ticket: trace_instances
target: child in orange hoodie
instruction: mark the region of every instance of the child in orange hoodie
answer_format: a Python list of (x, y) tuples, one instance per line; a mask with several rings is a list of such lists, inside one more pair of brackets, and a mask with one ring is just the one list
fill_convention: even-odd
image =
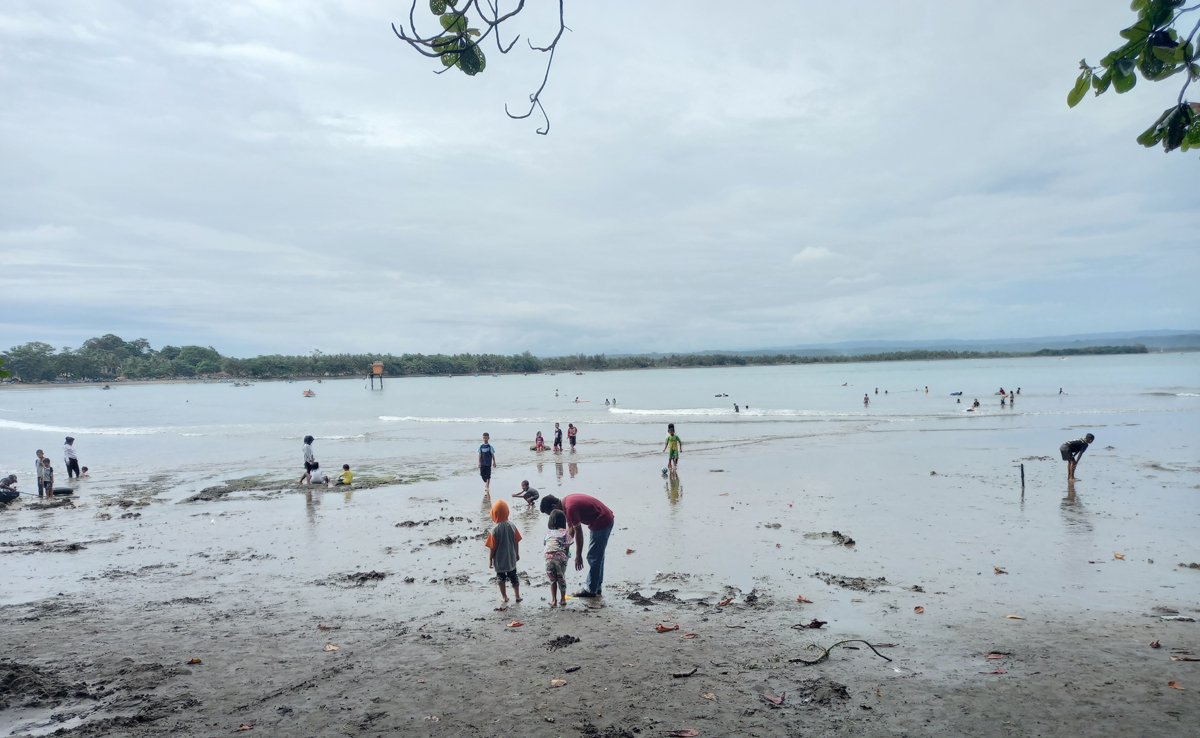
[(506, 502), (502, 499), (495, 502), (491, 510), (491, 519), (497, 524), (487, 537), (486, 545), (489, 549), (489, 565), (495, 569), (503, 602), (508, 602), (506, 581), (511, 582), (516, 602), (520, 602), (519, 583), (517, 576), (517, 563), (519, 559), (519, 545), (521, 534), (514, 524), (509, 521), (509, 508)]

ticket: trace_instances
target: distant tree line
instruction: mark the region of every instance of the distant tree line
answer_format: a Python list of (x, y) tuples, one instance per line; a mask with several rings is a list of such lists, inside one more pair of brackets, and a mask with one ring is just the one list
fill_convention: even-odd
[(269, 378), (365, 375), (374, 361), (383, 361), (387, 376), (429, 376), (484, 373), (532, 373), (552, 371), (590, 371), (680, 367), (705, 367), (874, 362), (1148, 353), (1144, 345), (1054, 349), (1026, 352), (919, 350), (860, 355), (805, 356), (793, 354), (759, 355), (712, 354), (676, 354), (655, 357), (641, 356), (607, 357), (603, 354), (539, 358), (528, 352), (513, 355), (483, 354), (428, 355), (418, 354), (326, 354), (317, 350), (308, 355), (267, 355), (250, 358), (225, 357), (212, 347), (192, 346), (152, 348), (146, 338), (127, 341), (110, 334), (86, 341), (79, 349), (57, 349), (44, 342), (30, 342), (0, 355), (0, 362), (16, 381), (29, 382), (172, 378), (224, 375), (241, 378)]

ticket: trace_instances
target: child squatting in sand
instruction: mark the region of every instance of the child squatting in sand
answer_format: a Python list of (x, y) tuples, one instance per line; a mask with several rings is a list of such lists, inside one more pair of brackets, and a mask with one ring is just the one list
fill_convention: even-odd
[(519, 560), (519, 544), (521, 537), (519, 530), (509, 520), (509, 506), (504, 500), (497, 500), (491, 508), (491, 519), (497, 524), (487, 537), (486, 545), (489, 549), (489, 564), (496, 571), (502, 602), (508, 603), (506, 581), (512, 583), (515, 600), (520, 603), (519, 584), (516, 567)]
[[(565, 573), (570, 554), (570, 548), (573, 538), (572, 532), (567, 526), (565, 514), (562, 510), (554, 510), (550, 515), (548, 525), (549, 530), (545, 537), (545, 550), (546, 570), (551, 588), (551, 599), (550, 606), (560, 605), (565, 606), (567, 597)], [(561, 591), (561, 601), (557, 594)]]

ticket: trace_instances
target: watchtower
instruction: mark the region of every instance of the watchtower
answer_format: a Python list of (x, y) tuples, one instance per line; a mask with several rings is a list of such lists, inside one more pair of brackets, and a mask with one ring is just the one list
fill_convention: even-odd
[(371, 367), (371, 372), (370, 376), (371, 388), (374, 389), (374, 382), (377, 376), (379, 380), (379, 388), (383, 390), (383, 373), (384, 365), (382, 361), (374, 361)]

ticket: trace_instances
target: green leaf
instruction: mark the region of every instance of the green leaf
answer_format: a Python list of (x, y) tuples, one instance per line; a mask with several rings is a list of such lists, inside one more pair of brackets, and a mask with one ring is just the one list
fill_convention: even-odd
[(1107, 71), (1102, 75), (1093, 75), (1092, 80), (1092, 85), (1095, 90), (1095, 94), (1098, 95), (1102, 94), (1108, 90), (1112, 80), (1112, 71)]
[(1136, 75), (1132, 73), (1126, 74), (1120, 74), (1118, 69), (1113, 75), (1112, 83), (1115, 90), (1119, 95), (1132, 90), (1136, 83)]
[(1084, 70), (1079, 76), (1073, 88), (1069, 93), (1067, 97), (1068, 106), (1071, 108), (1075, 107), (1083, 98), (1090, 87), (1092, 74), (1091, 70)]
[(458, 60), (458, 54), (454, 53), (446, 53), (439, 57), (444, 67), (450, 67), (455, 65)]
[(1175, 108), (1167, 108), (1152, 126), (1145, 131), (1136, 139), (1138, 143), (1146, 147), (1153, 147), (1162, 139), (1164, 131), (1164, 123), (1169, 116), (1177, 109)]
[(1190, 106), (1181, 103), (1166, 120), (1166, 129), (1163, 141), (1164, 150), (1169, 152), (1180, 147), (1192, 122), (1192, 114)]
[(1193, 110), (1193, 121), (1182, 141), (1180, 149), (1186, 151), (1192, 148), (1200, 148), (1200, 116), (1196, 116)]
[(467, 28), (467, 34), (472, 37), (477, 37), (481, 35), (479, 29), (471, 28)]
[(1147, 4), (1148, 0), (1132, 0), (1130, 6), (1130, 10), (1137, 11), (1144, 7)]
[(1134, 42), (1142, 41), (1155, 29), (1147, 20), (1143, 19), (1137, 23), (1119, 32), (1120, 36)]
[(472, 44), (464, 49), (459, 56), (458, 65), (461, 70), (469, 76), (473, 76), (484, 70), (486, 63), (482, 50), (476, 45)]
[(435, 15), (442, 15), (446, 10), (446, 0), (429, 0), (429, 5), (431, 12)]
[(447, 13), (441, 16), (439, 20), (444, 29), (452, 33), (460, 33), (466, 30), (466, 16), (455, 12), (453, 13)]

